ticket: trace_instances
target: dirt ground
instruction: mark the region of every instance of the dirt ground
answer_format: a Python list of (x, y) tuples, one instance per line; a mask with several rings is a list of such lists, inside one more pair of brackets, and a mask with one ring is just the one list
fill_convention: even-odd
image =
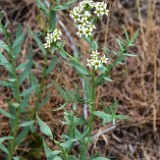
[[(124, 36), (123, 26), (125, 26), (131, 37), (138, 28), (140, 30), (138, 38), (136, 40), (135, 45), (130, 49), (130, 53), (137, 54), (137, 57), (130, 57), (125, 60), (125, 65), (116, 67), (112, 72), (111, 77), (114, 82), (109, 82), (98, 88), (98, 96), (107, 104), (111, 103), (115, 96), (119, 102), (119, 114), (130, 116), (129, 120), (123, 121), (118, 121), (115, 128), (97, 138), (96, 139), (93, 145), (90, 146), (90, 154), (100, 151), (101, 156), (105, 156), (113, 160), (160, 160), (160, 75), (160, 0), (139, 0), (128, 0), (110, 0), (110, 18), (104, 18), (103, 22), (99, 22), (98, 28), (94, 34), (95, 38), (101, 46), (105, 44), (105, 46), (116, 51), (117, 45), (113, 37), (114, 34), (117, 37)], [(19, 64), (23, 59), (23, 55), (28, 53), (28, 48), (29, 44), (34, 43), (28, 33), (28, 27), (35, 31), (42, 29), (42, 24), (39, 23), (37, 16), (41, 14), (37, 8), (34, 0), (0, 0), (0, 9), (5, 10), (14, 32), (19, 22), (23, 25), (26, 38), (22, 52), (22, 58), (19, 58)], [(46, 109), (55, 109), (64, 101), (59, 94), (54, 85), (48, 91), (52, 94), (52, 98), (42, 110), (40, 114), (43, 119), (51, 128), (56, 138), (61, 139), (60, 135), (65, 132), (65, 128), (58, 120), (63, 119), (63, 111), (57, 112), (50, 112)], [(80, 51), (84, 54), (90, 47), (82, 40), (77, 37), (76, 30), (73, 25), (73, 21), (69, 16), (69, 11), (58, 12), (59, 26), (63, 33), (63, 39), (66, 44), (66, 49), (69, 53), (73, 54), (73, 44), (71, 44), (67, 33), (69, 33)], [(80, 81), (73, 69), (70, 68), (69, 65), (60, 59), (59, 63), (56, 68), (46, 81), (48, 84), (57, 79), (63, 85), (68, 88), (71, 88), (78, 83), (80, 83)], [(7, 119), (1, 116), (0, 119), (0, 136), (6, 136), (9, 132), (9, 125)], [(5, 88), (0, 87), (0, 108), (7, 109), (7, 96), (9, 91)], [(100, 121), (97, 120), (94, 127), (93, 135), (107, 128), (111, 127), (111, 125), (100, 127)], [(35, 45), (34, 54), (35, 52), (34, 58), (37, 63), (43, 63), (42, 58), (39, 53), (39, 51)], [(22, 147), (18, 149), (21, 155), (29, 154), (28, 153), (31, 149)], [(0, 67), (0, 77), (6, 77), (6, 72)], [(77, 111), (77, 115), (82, 112), (81, 105)], [(34, 70), (35, 74), (40, 75), (40, 71)], [(106, 27), (109, 20), (109, 28), (107, 31)], [(36, 159), (30, 157), (29, 160)], [(77, 153), (76, 148), (73, 152)], [(52, 145), (54, 150), (56, 147)], [(32, 101), (30, 103), (32, 107)]]

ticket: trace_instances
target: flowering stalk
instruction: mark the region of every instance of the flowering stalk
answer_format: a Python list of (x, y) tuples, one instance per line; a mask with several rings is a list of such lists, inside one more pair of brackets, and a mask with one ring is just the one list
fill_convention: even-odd
[[(111, 122), (115, 123), (116, 119), (127, 118), (123, 116), (116, 115), (118, 104), (116, 100), (114, 101), (113, 105), (107, 107), (103, 104), (104, 111), (96, 111), (96, 87), (104, 83), (104, 81), (108, 78), (109, 74), (113, 67), (121, 62), (128, 54), (124, 54), (125, 43), (119, 40), (117, 44), (120, 44), (120, 52), (116, 53), (117, 59), (115, 62), (111, 60), (111, 64), (108, 65), (109, 58), (105, 54), (103, 55), (98, 52), (98, 47), (97, 43), (93, 39), (93, 32), (96, 27), (96, 22), (98, 18), (102, 19), (104, 15), (108, 15), (107, 3), (103, 2), (94, 2), (91, 0), (83, 0), (69, 13), (74, 20), (77, 30), (77, 34), (90, 44), (91, 48), (91, 54), (86, 61), (86, 66), (89, 68), (87, 69), (80, 60), (69, 54), (65, 51), (63, 43), (59, 42), (61, 33), (58, 29), (50, 30), (54, 32), (49, 32), (46, 37), (46, 43), (44, 43), (44, 47), (51, 51), (57, 50), (61, 52), (61, 56), (65, 59), (67, 59), (72, 62), (73, 66), (80, 76), (84, 77), (85, 85), (83, 92), (87, 95), (83, 100), (79, 92), (75, 93), (67, 89), (57, 85), (57, 88), (62, 96), (64, 97), (65, 103), (59, 107), (56, 111), (64, 108), (68, 103), (72, 103), (74, 109), (76, 109), (76, 103), (80, 102), (88, 105), (89, 111), (88, 119), (87, 117), (84, 121), (84, 117), (79, 118), (75, 116), (72, 110), (69, 111), (65, 110), (64, 115), (64, 121), (61, 122), (69, 127), (66, 135), (64, 135), (64, 142), (60, 143), (55, 141), (55, 145), (56, 143), (61, 151), (57, 154), (57, 158), (69, 159), (71, 158), (76, 159), (78, 158), (70, 154), (71, 150), (77, 142), (79, 144), (79, 148), (80, 154), (79, 156), (80, 160), (86, 160), (88, 152), (88, 146), (91, 141), (91, 134), (95, 117), (99, 117), (103, 120), (102, 124), (110, 123)], [(46, 133), (42, 128), (42, 123), (39, 123), (40, 128), (44, 134), (50, 137), (52, 131), (48, 130)], [(63, 9), (67, 8), (68, 3), (66, 3), (66, 6), (58, 6), (53, 9), (54, 11)], [(50, 149), (44, 145), (45, 151), (52, 153)], [(79, 126), (85, 128), (82, 132), (79, 130)], [(126, 46), (131, 46), (132, 40), (126, 39), (131, 42)], [(43, 121), (44, 128), (49, 128)], [(112, 109), (106, 109), (110, 107)], [(47, 157), (50, 154), (46, 154)], [(98, 157), (101, 159), (103, 157)]]
[[(48, 61), (48, 57), (50, 52), (47, 48), (50, 48), (51, 46), (52, 41), (56, 42), (59, 38), (60, 39), (61, 32), (58, 32), (60, 31), (56, 29), (53, 33), (49, 34), (51, 33), (47, 33), (47, 35), (45, 39), (46, 39), (46, 44), (45, 42), (44, 46), (47, 50), (46, 54), (44, 58), (44, 64), (45, 62), (42, 75), (42, 80), (41, 78), (39, 89), (37, 94), (37, 98), (35, 104), (35, 106), (32, 112), (32, 118), (35, 119), (36, 115), (36, 111), (38, 110), (39, 104), (41, 100), (41, 96), (43, 92), (44, 88), (44, 84), (46, 77), (46, 73)], [(50, 0), (49, 15), (49, 24), (51, 30), (52, 28), (52, 0)]]

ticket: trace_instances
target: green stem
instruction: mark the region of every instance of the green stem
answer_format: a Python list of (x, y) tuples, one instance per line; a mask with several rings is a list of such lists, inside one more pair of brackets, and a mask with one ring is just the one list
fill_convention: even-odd
[(55, 140), (56, 141), (54, 141), (56, 145), (60, 148), (61, 151), (63, 156), (63, 160), (68, 160), (68, 156), (66, 152), (65, 151), (65, 150), (61, 145), (60, 143)]
[(4, 28), (2, 23), (0, 21), (5, 37), (6, 38), (9, 49), (8, 55), (11, 63), (12, 69), (12, 75), (15, 80), (14, 84), (15, 88), (16, 96), (15, 94), (17, 102), (19, 105), (17, 109), (15, 122), (15, 126), (13, 130), (13, 139), (10, 143), (10, 151), (8, 156), (8, 160), (12, 160), (14, 153), (14, 151), (16, 147), (16, 142), (15, 142), (17, 135), (19, 122), (20, 116), (20, 104), (21, 100), (19, 86), (18, 79), (16, 73), (16, 67), (13, 51), (12, 46), (10, 42), (10, 37), (7, 32), (5, 28)]
[(49, 24), (51, 30), (52, 18), (52, 0), (50, 0), (49, 13)]
[(95, 115), (93, 113), (95, 110), (95, 105), (96, 95), (96, 91), (95, 76), (95, 66), (92, 71), (92, 78), (91, 76), (92, 84), (92, 100), (91, 107), (91, 111), (87, 126), (88, 132), (89, 133), (85, 136), (82, 144), (81, 147), (83, 153), (81, 153), (80, 158), (80, 160), (86, 160), (87, 158), (87, 151), (89, 142), (87, 139), (87, 141), (84, 139), (91, 137), (91, 133), (93, 125), (93, 122), (95, 118)]
[[(38, 109), (41, 98), (42, 92), (43, 94), (44, 86), (44, 82), (46, 78), (46, 73), (47, 67), (48, 57), (49, 51), (47, 51), (47, 54), (45, 56), (45, 64), (44, 69), (42, 75), (42, 80), (41, 78), (39, 89), (37, 94), (37, 98), (35, 104), (35, 106), (32, 112), (32, 118), (35, 119), (36, 117), (36, 113)], [(49, 25), (51, 28), (52, 14), (52, 0), (50, 0), (49, 15)]]
[(95, 68), (93, 68), (92, 77), (92, 100), (91, 109), (91, 113), (88, 125), (89, 131), (88, 136), (90, 136), (92, 128), (92, 124), (94, 120), (95, 116), (93, 113), (95, 110), (95, 97), (96, 91), (95, 76)]
[(36, 112), (38, 109), (41, 98), (41, 96), (43, 92), (44, 88), (44, 84), (46, 77), (47, 64), (48, 60), (48, 50), (47, 53), (45, 57), (45, 64), (44, 69), (42, 75), (42, 79), (41, 80), (39, 89), (37, 94), (37, 98), (35, 104), (35, 106), (32, 112), (32, 119), (35, 119), (36, 115)]

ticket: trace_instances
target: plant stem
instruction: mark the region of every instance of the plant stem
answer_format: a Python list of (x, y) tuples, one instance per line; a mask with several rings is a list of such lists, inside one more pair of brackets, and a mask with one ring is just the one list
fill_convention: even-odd
[(95, 76), (95, 68), (94, 66), (92, 73), (92, 100), (91, 109), (91, 113), (88, 125), (89, 131), (88, 136), (90, 137), (91, 132), (92, 128), (92, 124), (94, 120), (95, 116), (93, 113), (95, 110), (95, 95), (96, 91)]
[(61, 146), (59, 142), (55, 141), (54, 141), (57, 146), (58, 144), (58, 148), (59, 147), (61, 151), (63, 156), (63, 160), (68, 160), (68, 156), (66, 152), (65, 153), (65, 149)]
[[(47, 54), (45, 56), (45, 61), (44, 59), (45, 63), (44, 69), (42, 74), (42, 78), (40, 82), (40, 86), (37, 94), (37, 98), (35, 104), (35, 106), (32, 112), (32, 118), (35, 119), (36, 117), (36, 112), (38, 109), (41, 98), (41, 94), (43, 93), (44, 82), (46, 78), (46, 73), (47, 67), (48, 57), (49, 51), (47, 51)], [(51, 16), (52, 8), (52, 0), (50, 0), (49, 13), (49, 25), (51, 28), (52, 14)]]
[(8, 156), (8, 160), (12, 160), (14, 152), (16, 146), (15, 141), (17, 136), (18, 128), (19, 121), (20, 117), (20, 104), (21, 100), (19, 86), (18, 79), (16, 73), (16, 67), (13, 51), (12, 46), (10, 42), (10, 37), (7, 32), (5, 28), (4, 28), (2, 23), (0, 21), (5, 37), (6, 38), (9, 49), (8, 54), (11, 64), (12, 68), (12, 75), (15, 80), (14, 84), (15, 88), (16, 95), (15, 95), (18, 105), (19, 103), (17, 110), (15, 120), (15, 125), (13, 129), (13, 139), (10, 144), (10, 151)]
[(47, 53), (45, 57), (45, 64), (44, 69), (42, 75), (42, 79), (41, 80), (39, 89), (37, 94), (37, 98), (35, 104), (35, 106), (32, 112), (32, 117), (34, 120), (36, 116), (36, 112), (38, 109), (41, 98), (41, 94), (43, 93), (44, 82), (46, 78), (47, 63), (48, 61), (48, 50)]
[(92, 125), (95, 118), (95, 115), (92, 113), (95, 111), (95, 107), (96, 91), (95, 76), (95, 67), (93, 67), (91, 79), (92, 81), (92, 100), (91, 107), (91, 111), (88, 122), (86, 130), (87, 129), (88, 129), (88, 133), (84, 138), (82, 145), (80, 146), (81, 148), (80, 147), (81, 151), (80, 160), (86, 160), (87, 158), (87, 152), (88, 148), (89, 140), (85, 140), (86, 138), (90, 138), (91, 136), (92, 126), (94, 125)]

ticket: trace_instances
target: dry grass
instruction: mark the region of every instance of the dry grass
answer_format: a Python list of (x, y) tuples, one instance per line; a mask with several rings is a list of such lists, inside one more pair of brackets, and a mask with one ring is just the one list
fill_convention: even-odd
[[(119, 102), (119, 113), (130, 116), (129, 121), (119, 121), (114, 129), (108, 133), (101, 136), (96, 139), (90, 150), (91, 154), (97, 151), (103, 152), (101, 154), (108, 157), (112, 160), (160, 160), (160, 100), (159, 102), (160, 94), (160, 17), (160, 2), (155, 0), (130, 0), (116, 0), (112, 2), (112, 8), (110, 18), (110, 24), (106, 19), (98, 25), (99, 28), (95, 34), (95, 38), (99, 41), (99, 43), (113, 49), (117, 47), (113, 38), (112, 35), (120, 36), (124, 36), (123, 25), (126, 27), (131, 36), (139, 27), (141, 31), (136, 41), (136, 45), (129, 50), (131, 52), (139, 56), (135, 58), (127, 58), (125, 65), (115, 68), (111, 76), (114, 81), (111, 83), (107, 83), (98, 89), (98, 95), (107, 104), (109, 104), (115, 96)], [(19, 22), (23, 24), (25, 33), (27, 30), (27, 25), (34, 30), (38, 30), (42, 28), (37, 19), (38, 12), (34, 0), (27, 1), (27, 0), (18, 1), (14, 0), (1, 0), (0, 8), (6, 11), (14, 32)], [(63, 112), (52, 113), (46, 110), (49, 109), (55, 109), (63, 100), (56, 90), (54, 86), (48, 90), (52, 93), (52, 98), (48, 104), (42, 109), (41, 116), (49, 125), (57, 138), (61, 139), (60, 135), (66, 130), (57, 120), (63, 118)], [(57, 66), (55, 71), (51, 74), (46, 83), (50, 83), (54, 80), (58, 80), (60, 84), (62, 84), (68, 88), (70, 88), (80, 82), (80, 81), (72, 69), (68, 65), (68, 64), (61, 61)], [(59, 18), (65, 26), (80, 50), (85, 53), (89, 50), (88, 45), (81, 40), (76, 35), (72, 20), (69, 17), (68, 11), (59, 13)], [(4, 88), (0, 88), (0, 108), (7, 109), (7, 96), (9, 91)], [(0, 136), (7, 135), (9, 132), (9, 126), (5, 118), (1, 117), (0, 132)], [(28, 50), (28, 45), (32, 42), (31, 37), (27, 34), (26, 40), (23, 47), (22, 54), (27, 54)], [(66, 43), (66, 50), (73, 54), (73, 48), (68, 39), (64, 31), (63, 36)], [(104, 129), (99, 126), (100, 122), (96, 121), (93, 135)], [(38, 63), (42, 63), (42, 60), (36, 48), (34, 57)], [(7, 75), (1, 67), (0, 72), (1, 77), (5, 77)], [(39, 75), (40, 71), (34, 70), (35, 74)], [(81, 114), (82, 109), (78, 109), (77, 114)], [(28, 152), (27, 148), (23, 153)], [(23, 58), (18, 60), (22, 62)], [(107, 29), (105, 28), (108, 23)], [(31, 106), (33, 105), (31, 100)], [(84, 59), (86, 55), (84, 54)]]

